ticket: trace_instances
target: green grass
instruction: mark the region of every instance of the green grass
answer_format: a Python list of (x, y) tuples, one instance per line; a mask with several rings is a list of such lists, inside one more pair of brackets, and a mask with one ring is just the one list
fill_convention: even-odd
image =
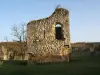
[(0, 65), (0, 75), (100, 75), (100, 56), (97, 57), (97, 56), (93, 57), (77, 57), (73, 58), (72, 62), (71, 63), (65, 62), (56, 63), (46, 64), (41, 64), (43, 65), (39, 64), (37, 65), (35, 64), (31, 65), (33, 64), (29, 65), (16, 65), (9, 63), (5, 63), (2, 65)]

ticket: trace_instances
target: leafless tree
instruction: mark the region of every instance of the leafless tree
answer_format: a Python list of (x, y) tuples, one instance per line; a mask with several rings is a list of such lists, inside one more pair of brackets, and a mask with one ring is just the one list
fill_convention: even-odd
[(16, 53), (18, 55), (22, 56), (23, 60), (24, 59), (26, 50), (27, 50), (26, 43), (26, 24), (24, 23), (20, 23), (22, 24), (12, 26), (12, 34), (16, 39), (12, 41), (19, 43), (17, 45), (19, 48)]
[(26, 24), (24, 23), (22, 23), (18, 25), (14, 25), (12, 28), (12, 35), (16, 38), (18, 39), (13, 41), (26, 42)]

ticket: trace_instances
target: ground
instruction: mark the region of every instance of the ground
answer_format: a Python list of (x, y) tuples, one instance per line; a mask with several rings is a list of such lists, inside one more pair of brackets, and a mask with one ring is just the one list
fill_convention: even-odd
[(5, 63), (2, 65), (0, 65), (0, 75), (100, 75), (100, 56), (95, 56), (91, 57), (89, 56), (87, 57), (75, 57), (71, 60), (73, 61), (69, 63), (67, 62), (54, 63), (48, 64), (34, 64), (26, 65), (24, 64), (25, 65), (20, 64), (19, 66), (19, 64)]

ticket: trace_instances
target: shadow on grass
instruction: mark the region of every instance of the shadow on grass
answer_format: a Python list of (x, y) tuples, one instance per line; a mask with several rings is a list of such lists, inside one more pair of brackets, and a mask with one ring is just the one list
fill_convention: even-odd
[(89, 57), (74, 57), (72, 58), (72, 62), (68, 63), (69, 62), (58, 62), (54, 63), (40, 64), (35, 64), (31, 65), (33, 64), (27, 65), (23, 65), (22, 63), (27, 61), (21, 61), (21, 65), (19, 62), (20, 61), (11, 61), (13, 62), (9, 61), (5, 61), (3, 65), (2, 66), (1, 68), (0, 66), (0, 75), (100, 75), (100, 70), (99, 72), (100, 68), (100, 57), (98, 56), (93, 57), (87, 56)]

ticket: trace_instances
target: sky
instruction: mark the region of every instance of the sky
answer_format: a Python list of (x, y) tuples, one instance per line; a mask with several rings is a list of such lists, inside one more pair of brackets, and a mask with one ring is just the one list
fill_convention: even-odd
[(16, 39), (11, 35), (12, 30), (11, 29), (13, 25), (18, 25), (23, 22), (27, 24), (29, 21), (36, 20), (38, 19), (47, 17), (51, 15), (54, 11), (57, 5), (61, 5), (59, 6), (69, 10), (70, 16), (69, 14), (70, 20), (70, 30), (71, 38), (71, 42), (100, 42), (100, 0), (0, 0), (0, 42), (4, 42), (5, 41), (5, 37), (7, 37), (8, 41), (12, 41), (12, 39)]

